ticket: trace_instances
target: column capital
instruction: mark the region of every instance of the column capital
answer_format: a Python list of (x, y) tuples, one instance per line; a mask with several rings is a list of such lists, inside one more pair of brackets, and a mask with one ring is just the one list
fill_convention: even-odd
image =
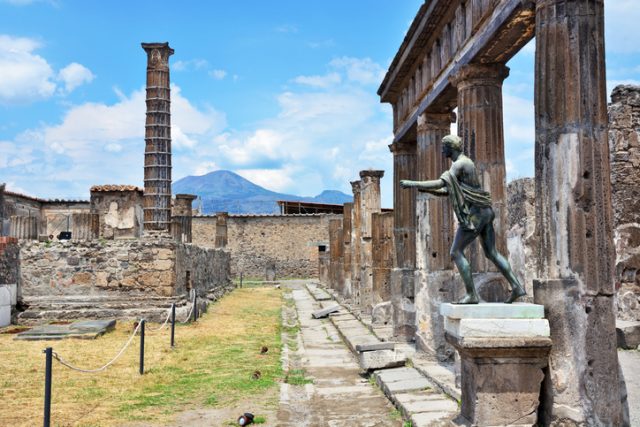
[(361, 181), (359, 180), (355, 180), (357, 181), (351, 181), (350, 183), (352, 187), (352, 191), (354, 195), (361, 192)]
[(417, 143), (399, 142), (395, 142), (389, 145), (390, 151), (395, 155), (416, 155), (417, 151)]
[(161, 69), (163, 68), (168, 69), (169, 60), (169, 56), (174, 55), (174, 50), (170, 47), (168, 41), (163, 43), (141, 43), (142, 48), (144, 49), (148, 56), (148, 60), (147, 67), (153, 69)]
[(458, 88), (458, 90), (470, 85), (486, 85), (501, 86), (503, 81), (509, 76), (509, 67), (501, 63), (492, 63), (488, 64), (468, 64), (461, 67), (456, 75), (450, 77), (449, 79), (450, 83)]
[(367, 177), (382, 178), (384, 175), (384, 170), (374, 170), (368, 169), (370, 170), (363, 170), (359, 172), (360, 177), (363, 178)]
[(417, 124), (417, 128), (418, 132), (432, 131), (449, 131), (452, 123), (456, 123), (456, 115), (454, 112), (440, 113), (433, 113), (425, 112), (418, 117)]

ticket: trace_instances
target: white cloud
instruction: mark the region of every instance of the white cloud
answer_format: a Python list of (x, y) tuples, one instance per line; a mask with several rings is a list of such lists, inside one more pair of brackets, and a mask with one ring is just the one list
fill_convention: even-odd
[(227, 75), (227, 71), (220, 69), (214, 69), (208, 72), (209, 76), (215, 79), (216, 80), (220, 80), (224, 79)]
[(55, 91), (56, 85), (53, 80), (54, 74), (53, 70), (46, 60), (32, 52), (40, 47), (40, 43), (33, 39), (0, 35), (0, 104), (13, 104), (26, 103), (52, 96)]
[(281, 33), (294, 33), (292, 34), (298, 33), (299, 29), (296, 25), (289, 24), (285, 24), (279, 26), (275, 28), (275, 31)]
[(378, 64), (373, 61), (369, 58), (359, 58), (347, 57), (337, 58), (331, 61), (330, 65), (337, 69), (346, 71), (348, 79), (361, 84), (370, 85), (378, 85), (383, 79), (386, 71)]
[(206, 161), (198, 164), (195, 169), (194, 174), (194, 175), (199, 176), (204, 175), (212, 171), (218, 170), (219, 168), (217, 164), (215, 162), (211, 161)]
[(175, 62), (171, 65), (171, 70), (180, 72), (181, 71), (199, 70), (208, 67), (208, 61), (201, 59), (192, 59), (190, 60), (179, 60)]
[(340, 74), (336, 72), (321, 76), (319, 75), (313, 76), (299, 76), (294, 78), (294, 82), (299, 84), (322, 88), (330, 87), (340, 83), (341, 79)]
[(87, 68), (80, 64), (74, 62), (59, 71), (58, 75), (58, 79), (62, 81), (65, 86), (64, 90), (68, 93), (72, 92), (76, 88), (83, 84), (92, 82), (95, 77), (93, 73)]
[(238, 174), (256, 184), (276, 192), (286, 192), (294, 183), (293, 170), (289, 169), (244, 169), (236, 171)]

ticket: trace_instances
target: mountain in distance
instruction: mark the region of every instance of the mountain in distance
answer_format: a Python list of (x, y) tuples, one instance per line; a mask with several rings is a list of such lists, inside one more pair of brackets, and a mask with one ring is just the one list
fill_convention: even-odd
[(335, 190), (326, 190), (314, 197), (305, 197), (274, 192), (257, 185), (233, 172), (225, 170), (219, 170), (200, 176), (188, 176), (172, 183), (173, 194), (191, 194), (199, 196), (201, 201), (195, 200), (193, 204), (194, 208), (201, 207), (201, 214), (213, 214), (217, 212), (226, 212), (240, 214), (276, 214), (281, 212), (277, 202), (279, 200), (297, 201), (336, 204), (341, 204), (352, 201), (352, 196)]

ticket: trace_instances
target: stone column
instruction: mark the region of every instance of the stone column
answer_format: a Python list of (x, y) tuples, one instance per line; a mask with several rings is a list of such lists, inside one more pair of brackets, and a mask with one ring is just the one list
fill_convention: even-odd
[(343, 210), (343, 281), (342, 296), (345, 298), (351, 298), (352, 290), (351, 280), (352, 264), (352, 219), (353, 203), (345, 203)]
[(360, 172), (361, 182), (360, 186), (361, 216), (360, 226), (361, 232), (361, 252), (360, 261), (361, 265), (360, 276), (360, 297), (361, 307), (366, 313), (370, 313), (373, 305), (372, 291), (373, 289), (373, 269), (372, 222), (372, 214), (381, 212), (380, 181), (384, 174), (383, 170), (364, 170)]
[(343, 245), (342, 232), (342, 219), (330, 219), (329, 224), (330, 260), (330, 287), (333, 289), (340, 289), (341, 285), (343, 265), (342, 264), (342, 249)]
[[(423, 351), (441, 361), (445, 361), (453, 358), (454, 350), (444, 339), (444, 320), (438, 308), (442, 302), (453, 302), (456, 292), (455, 274), (449, 253), (453, 237), (454, 227), (452, 210), (448, 197), (438, 197), (418, 191), (416, 203), (416, 252), (415, 297), (417, 327), (416, 344)], [(419, 117), (417, 132), (417, 162), (416, 179), (420, 181), (438, 179), (444, 171), (450, 167), (450, 161), (442, 155), (442, 138), (450, 133), (451, 123), (456, 120), (454, 113), (425, 113)]]
[(372, 214), (372, 245), (375, 249), (373, 252), (372, 262), (373, 278), (373, 288), (372, 297), (374, 306), (391, 300), (391, 271), (393, 267), (394, 250), (393, 237), (393, 212), (381, 212)]
[[(469, 64), (461, 68), (459, 72), (451, 81), (458, 88), (458, 134), (463, 139), (465, 153), (474, 161), (479, 178), (483, 188), (491, 193), (493, 206), (496, 216), (494, 222), (497, 250), (506, 256), (506, 211), (505, 207), (506, 195), (506, 173), (504, 151), (502, 92), (502, 83), (509, 73), (509, 68), (502, 64)], [(485, 258), (479, 242), (470, 245), (470, 261), (474, 272), (498, 271), (494, 265)]]
[(550, 355), (549, 371), (542, 396), (542, 424), (625, 425), (624, 405), (620, 401), (625, 386), (618, 367), (613, 306), (614, 285), (613, 276), (614, 249), (613, 245), (609, 153), (607, 134), (607, 103), (605, 83), (604, 24), (603, 0), (537, 0), (536, 9), (535, 111), (536, 125), (535, 157), (537, 264), (539, 280), (534, 281), (534, 298), (537, 303), (544, 304), (553, 343)]
[(225, 248), (228, 243), (228, 212), (217, 212), (216, 215), (216, 223), (215, 248)]
[(361, 216), (361, 197), (360, 188), (361, 180), (351, 182), (353, 194), (353, 208), (351, 214), (351, 271), (351, 301), (354, 306), (359, 306), (360, 302), (360, 257), (361, 253), (360, 249), (361, 243), (361, 230), (360, 226)]
[(142, 43), (142, 47), (147, 54), (146, 114), (145, 135), (144, 200), (144, 230), (169, 232), (171, 220), (171, 142), (170, 97), (169, 58), (175, 51), (166, 43)]
[(410, 341), (414, 339), (416, 329), (415, 320), (414, 289), (414, 274), (416, 262), (416, 195), (417, 191), (413, 188), (409, 189), (400, 189), (400, 180), (407, 179), (416, 180), (416, 143), (395, 143), (389, 146), (394, 158), (394, 230), (395, 260), (391, 278), (394, 335), (397, 339)]

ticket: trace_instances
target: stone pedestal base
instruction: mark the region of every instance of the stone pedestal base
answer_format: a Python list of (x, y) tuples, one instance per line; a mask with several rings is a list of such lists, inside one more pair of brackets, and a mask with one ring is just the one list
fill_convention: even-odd
[(536, 426), (541, 386), (544, 377), (543, 368), (547, 367), (547, 359), (551, 346), (548, 323), (543, 317), (543, 307), (530, 304), (489, 304), (467, 305), (441, 304), (441, 312), (445, 317), (445, 339), (459, 352), (461, 367), (461, 388), (462, 392), (461, 413), (456, 422), (462, 425), (485, 426)]

